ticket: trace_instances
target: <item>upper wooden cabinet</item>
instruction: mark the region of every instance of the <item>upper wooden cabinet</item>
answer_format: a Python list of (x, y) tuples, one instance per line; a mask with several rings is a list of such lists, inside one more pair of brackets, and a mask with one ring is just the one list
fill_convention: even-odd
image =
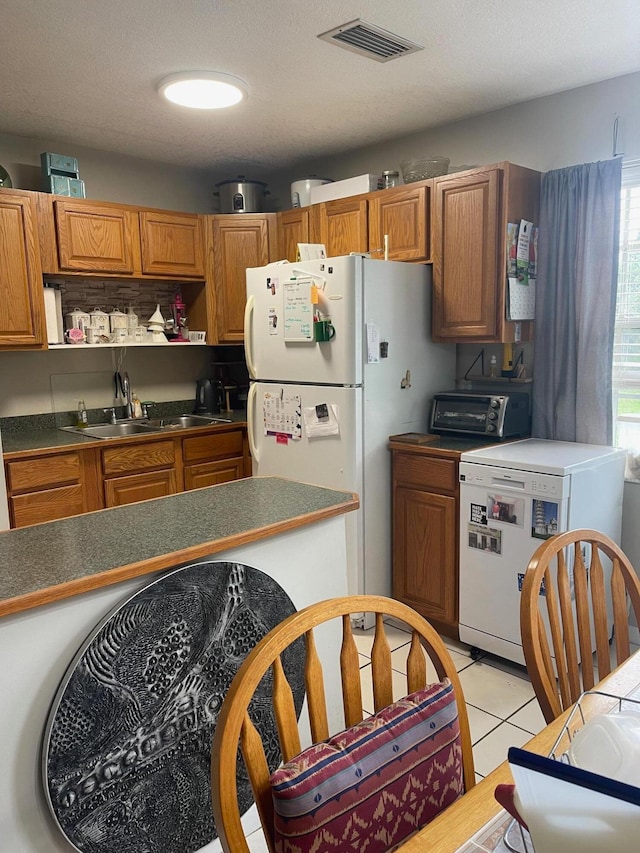
[(215, 215), (207, 217), (207, 250), (208, 262), (212, 268), (212, 279), (209, 291), (213, 305), (217, 343), (238, 343), (244, 340), (244, 311), (246, 300), (246, 269), (265, 265), (270, 262), (272, 247), (277, 247), (275, 214), (231, 214), (227, 215)]
[(286, 259), (292, 262), (297, 261), (297, 244), (314, 242), (312, 238), (310, 208), (305, 206), (284, 211), (277, 214), (278, 244), (278, 259)]
[(33, 193), (2, 189), (0, 193), (0, 348), (19, 347), (42, 348), (46, 346), (46, 334), (44, 320), (44, 304), (40, 256), (37, 237), (36, 208)]
[(135, 211), (117, 206), (87, 205), (80, 201), (58, 199), (53, 202), (59, 266), (61, 270), (120, 273), (132, 275), (135, 271), (134, 258), (134, 243), (137, 227)]
[(175, 276), (188, 276), (202, 278), (204, 274), (204, 258), (200, 219), (197, 215), (141, 211), (139, 215), (140, 220), (141, 254), (142, 272), (146, 274), (159, 274)]
[(354, 252), (367, 252), (369, 247), (368, 232), (368, 203), (365, 196), (356, 196), (313, 205), (314, 229), (317, 242), (324, 244), (328, 257), (344, 255)]
[(533, 332), (531, 321), (516, 323), (506, 320), (506, 305), (507, 223), (525, 219), (538, 224), (539, 212), (540, 173), (507, 163), (503, 163), (459, 175), (444, 176), (434, 180), (432, 209), (433, 291), (433, 340), (443, 342), (512, 342), (531, 339)]
[(424, 261), (430, 259), (430, 203), (431, 183), (421, 183), (415, 186), (400, 187), (373, 193), (368, 197), (369, 250), (374, 257), (384, 257), (385, 238), (387, 243), (389, 260)]
[(371, 252), (373, 257), (383, 258), (386, 240), (389, 260), (425, 261), (430, 258), (429, 202), (432, 182), (421, 182), (415, 185), (395, 188), (327, 202), (313, 206), (313, 231), (316, 241), (325, 244), (328, 256), (342, 255), (352, 252)]
[(204, 259), (201, 216), (195, 214), (156, 210), (149, 210), (107, 202), (96, 202), (84, 199), (67, 199), (38, 193), (39, 231), (45, 273), (97, 274), (120, 277), (190, 279), (204, 279)]

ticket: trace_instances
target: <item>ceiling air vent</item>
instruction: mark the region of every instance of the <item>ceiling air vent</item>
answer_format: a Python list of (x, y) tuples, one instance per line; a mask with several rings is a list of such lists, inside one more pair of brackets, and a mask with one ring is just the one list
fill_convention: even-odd
[(423, 46), (418, 45), (381, 28), (360, 19), (356, 19), (319, 35), (318, 38), (380, 62), (385, 62), (423, 49)]

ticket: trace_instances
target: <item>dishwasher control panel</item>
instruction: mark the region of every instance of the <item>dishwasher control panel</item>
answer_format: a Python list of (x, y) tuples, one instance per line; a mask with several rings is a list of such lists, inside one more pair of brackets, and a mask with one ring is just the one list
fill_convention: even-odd
[(568, 496), (570, 487), (570, 477), (517, 470), (461, 461), (459, 468), (459, 483), (470, 485), (513, 492), (519, 492), (536, 498), (560, 500)]

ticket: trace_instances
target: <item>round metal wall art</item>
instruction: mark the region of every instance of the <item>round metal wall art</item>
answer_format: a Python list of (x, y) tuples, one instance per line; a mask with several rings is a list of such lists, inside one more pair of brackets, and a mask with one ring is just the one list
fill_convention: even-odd
[[(296, 610), (288, 595), (273, 578), (250, 566), (228, 562), (207, 562), (176, 569), (143, 588), (105, 617), (81, 647), (62, 680), (49, 715), (43, 741), (43, 778), (47, 800), (56, 822), (72, 846), (83, 853), (188, 853), (198, 850), (216, 837), (210, 798), (210, 760), (213, 731), (225, 693), (245, 656), (270, 629)], [(262, 681), (249, 711), (265, 742), (269, 766), (273, 771), (281, 759), (271, 704), (271, 677)], [(303, 647), (300, 641), (282, 657), (293, 691), (298, 714), (304, 698)], [(243, 812), (254, 802), (243, 767), (238, 776), (239, 798)]]

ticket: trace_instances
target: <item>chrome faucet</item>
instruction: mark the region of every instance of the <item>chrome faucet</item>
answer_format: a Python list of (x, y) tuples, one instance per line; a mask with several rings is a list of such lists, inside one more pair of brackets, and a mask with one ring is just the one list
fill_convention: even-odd
[(126, 414), (126, 418), (133, 418), (133, 411), (131, 391), (130, 381), (129, 379), (128, 372), (124, 372), (122, 385), (125, 398), (126, 398), (126, 404), (125, 408)]

